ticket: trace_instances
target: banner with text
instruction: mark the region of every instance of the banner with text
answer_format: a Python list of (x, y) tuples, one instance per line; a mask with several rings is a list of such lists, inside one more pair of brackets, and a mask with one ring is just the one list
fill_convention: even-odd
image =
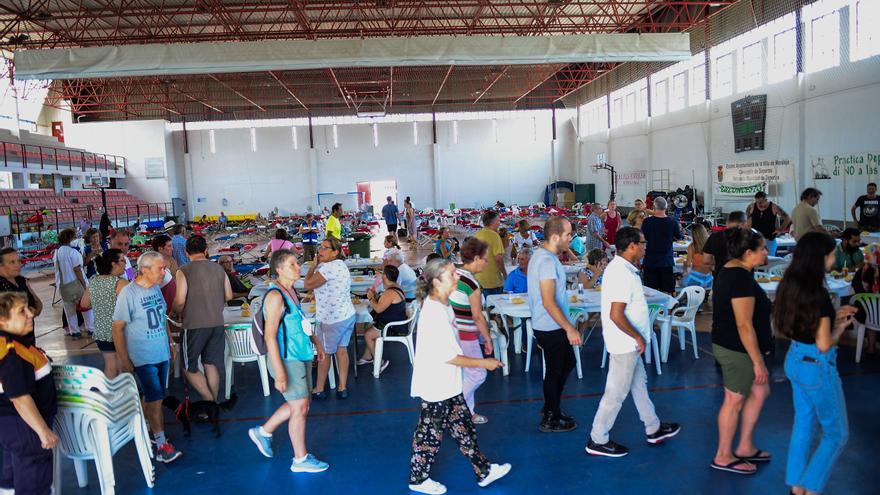
[(777, 183), (790, 180), (794, 177), (792, 160), (768, 160), (725, 164), (717, 165), (715, 182), (729, 185), (734, 184), (741, 185), (754, 184), (759, 182), (772, 183)]
[(735, 185), (715, 183), (714, 190), (715, 195), (744, 197), (751, 196), (760, 191), (766, 191), (767, 184), (764, 182), (748, 185)]
[(872, 180), (880, 171), (880, 153), (847, 153), (812, 157), (812, 176), (814, 180), (857, 179)]
[(620, 173), (618, 176), (618, 183), (621, 185), (640, 185), (646, 182), (647, 178), (647, 170), (636, 170), (636, 171)]

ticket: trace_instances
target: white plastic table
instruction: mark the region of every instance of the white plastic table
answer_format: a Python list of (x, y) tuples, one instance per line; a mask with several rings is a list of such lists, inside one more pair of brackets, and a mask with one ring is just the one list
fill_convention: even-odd
[[(525, 320), (525, 326), (528, 338), (532, 338), (533, 331), (531, 327), (531, 313), (526, 294), (515, 294), (507, 295), (487, 295), (487, 306), (492, 307), (492, 313), (513, 318), (516, 325), (519, 320)], [(597, 313), (601, 311), (601, 291), (587, 288), (584, 292), (583, 298), (574, 303), (569, 299), (569, 307), (573, 309), (579, 309), (586, 313)], [(645, 286), (644, 288), (647, 304), (658, 304), (668, 309), (675, 307), (676, 299), (666, 294)], [(671, 321), (661, 329), (661, 333), (671, 333)], [(514, 337), (516, 354), (519, 349), (519, 340)], [(568, 291), (568, 298), (576, 295), (576, 291)], [(522, 299), (522, 303), (516, 304), (512, 301)], [(529, 364), (527, 358), (526, 371)]]
[[(777, 248), (783, 248), (790, 249), (795, 247), (796, 243), (795, 239), (789, 234), (784, 235), (776, 238), (777, 244)], [(686, 252), (688, 247), (692, 241), (688, 240), (683, 240), (681, 241), (675, 241), (673, 244), (673, 250), (676, 252)]]
[[(828, 276), (826, 279), (826, 285), (830, 293), (839, 297), (845, 297), (854, 294), (851, 283), (843, 279), (839, 279)], [(759, 282), (759, 284), (765, 291), (771, 300), (775, 299), (776, 292), (780, 282), (771, 281), (769, 282)]]

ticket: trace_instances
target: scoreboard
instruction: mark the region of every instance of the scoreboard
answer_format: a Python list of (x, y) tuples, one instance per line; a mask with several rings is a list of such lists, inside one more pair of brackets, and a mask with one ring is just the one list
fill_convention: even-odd
[(731, 103), (731, 108), (734, 137), (734, 147), (736, 153), (753, 150), (763, 150), (765, 143), (765, 129), (766, 117), (767, 95), (757, 95), (746, 97)]

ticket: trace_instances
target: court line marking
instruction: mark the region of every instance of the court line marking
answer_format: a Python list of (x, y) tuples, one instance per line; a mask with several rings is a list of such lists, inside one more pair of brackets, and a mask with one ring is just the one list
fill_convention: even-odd
[[(420, 407), (410, 407), (353, 411), (309, 413), (309, 417), (339, 417), (406, 412), (418, 412)], [(723, 388), (723, 383), (710, 383), (708, 384), (649, 388), (649, 393), (679, 392), (680, 391)], [(543, 397), (531, 397), (533, 398), (509, 399), (477, 402), (477, 405), (500, 405), (526, 403), (543, 401)], [(267, 421), (268, 416), (265, 417), (221, 418), (219, 422), (223, 423)], [(563, 395), (562, 399), (579, 399), (601, 397), (604, 393), (604, 391), (578, 394)], [(874, 371), (855, 371), (841, 374), (841, 379), (855, 376), (863, 376), (880, 374), (880, 370)], [(775, 379), (772, 383), (782, 383), (788, 381), (785, 377)]]

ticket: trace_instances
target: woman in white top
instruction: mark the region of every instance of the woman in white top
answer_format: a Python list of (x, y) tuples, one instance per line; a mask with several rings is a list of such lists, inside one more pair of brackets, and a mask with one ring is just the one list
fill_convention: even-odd
[(453, 264), (447, 260), (435, 259), (426, 265), (419, 284), (418, 297), (424, 301), (419, 315), (411, 395), (421, 398), (420, 417), (414, 434), (409, 481), (409, 489), (419, 493), (440, 494), (447, 492), (445, 486), (429, 478), (430, 470), (439, 449), (444, 428), (456, 440), (462, 453), (469, 459), (477, 476), (479, 486), (484, 487), (510, 472), (510, 464), (491, 464), (479, 450), (470, 411), (463, 396), (462, 367), (484, 368), (491, 371), (503, 366), (499, 360), (488, 358), (472, 358), (464, 356), (456, 335), (453, 312), (449, 305), (449, 297), (456, 288), (459, 278)]
[[(349, 361), (347, 349), (355, 323), (355, 310), (351, 300), (351, 276), (342, 254), (342, 247), (339, 240), (331, 236), (324, 239), (318, 249), (317, 259), (311, 264), (304, 283), (305, 290), (314, 290), (317, 323), (316, 336), (327, 356), (335, 355), (339, 374), (336, 394), (339, 399), (348, 399), (347, 381)], [(313, 398), (320, 400), (327, 398), (327, 394), (324, 390), (330, 366), (330, 359), (318, 362), (318, 373)]]
[(513, 236), (512, 241), (513, 247), (511, 253), (511, 258), (515, 260), (519, 252), (526, 248), (532, 248), (539, 245), (538, 240), (531, 228), (528, 220), (522, 219), (517, 224), (517, 231)]
[[(75, 339), (80, 338), (81, 334), (77, 318), (77, 306), (89, 285), (84, 273), (82, 254), (69, 245), (76, 236), (76, 230), (69, 228), (61, 231), (58, 237), (59, 246), (54, 253), (55, 283), (63, 301), (64, 313), (68, 322), (68, 335)], [(93, 312), (90, 310), (82, 312), (86, 331), (91, 333), (94, 328)]]

